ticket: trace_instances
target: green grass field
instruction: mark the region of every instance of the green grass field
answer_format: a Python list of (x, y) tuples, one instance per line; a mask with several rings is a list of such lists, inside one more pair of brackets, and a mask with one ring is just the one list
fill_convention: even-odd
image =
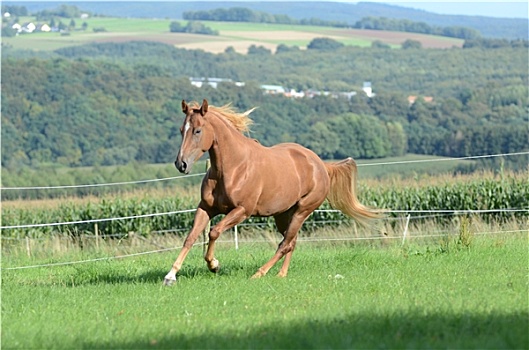
[[(237, 251), (230, 245), (220, 245), (216, 254), (222, 266), (218, 275), (210, 274), (202, 259), (202, 249), (196, 246), (187, 258), (176, 285), (164, 288), (161, 283), (178, 251), (74, 265), (2, 271), (2, 349), (143, 348), (287, 348), (291, 349), (312, 348), (528, 348), (528, 331), (527, 235), (499, 234), (476, 237), (468, 248), (453, 241), (410, 242), (402, 248), (399, 243), (385, 244), (300, 243), (293, 257), (289, 275), (285, 280), (274, 276), (278, 266), (262, 279), (250, 281), (249, 276), (272, 255), (274, 248), (271, 244), (246, 243)], [(2, 267), (84, 259), (101, 256), (101, 252), (71, 251), (58, 256), (37, 256), (30, 259), (21, 254), (2, 254)]]

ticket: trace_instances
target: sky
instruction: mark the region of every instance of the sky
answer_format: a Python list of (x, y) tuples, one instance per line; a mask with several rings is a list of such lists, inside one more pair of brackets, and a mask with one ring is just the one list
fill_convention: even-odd
[(419, 9), (439, 14), (460, 15), (466, 15), (509, 18), (528, 18), (529, 9), (527, 0), (523, 1), (506, 1), (502, 2), (496, 1), (465, 1), (463, 2), (455, 0), (451, 1), (402, 1), (388, 0), (384, 1), (375, 0), (378, 2)]

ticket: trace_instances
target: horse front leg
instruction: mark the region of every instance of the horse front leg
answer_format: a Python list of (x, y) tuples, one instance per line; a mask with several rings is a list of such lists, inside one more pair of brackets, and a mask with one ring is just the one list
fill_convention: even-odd
[(237, 207), (231, 211), (216, 225), (212, 228), (209, 234), (209, 241), (207, 251), (205, 257), (206, 262), (209, 270), (214, 273), (218, 272), (220, 266), (218, 260), (214, 256), (215, 243), (220, 234), (226, 230), (232, 228), (243, 221), (248, 217), (245, 208), (240, 206), (241, 207)]
[(205, 229), (210, 219), (210, 217), (206, 211), (198, 206), (195, 216), (193, 226), (190, 232), (185, 240), (184, 244), (177, 258), (168, 274), (166, 275), (164, 280), (164, 284), (168, 286), (172, 284), (176, 281), (176, 273), (180, 270), (184, 260), (195, 242), (200, 233)]

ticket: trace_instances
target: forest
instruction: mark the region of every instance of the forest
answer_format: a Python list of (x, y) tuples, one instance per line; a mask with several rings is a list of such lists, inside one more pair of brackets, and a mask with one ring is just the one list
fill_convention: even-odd
[(339, 27), (361, 29), (369, 29), (391, 31), (398, 31), (437, 35), (466, 39), (476, 39), (481, 36), (478, 30), (459, 26), (445, 27), (446, 28), (431, 26), (424, 22), (420, 22), (403, 19), (393, 19), (382, 17), (365, 17), (353, 24), (345, 22), (327, 21), (316, 18), (304, 19), (298, 20), (282, 14), (273, 14), (257, 11), (242, 7), (234, 7), (230, 8), (218, 8), (207, 11), (188, 11), (183, 13), (183, 18), (187, 20), (242, 22), (268, 23), (294, 24)]
[[(44, 59), (2, 48), (2, 166), (10, 169), (56, 163), (71, 167), (126, 164), (130, 162), (171, 163), (180, 141), (178, 130), (182, 118), (180, 103), (181, 99), (201, 101), (205, 97), (214, 105), (231, 104), (241, 110), (258, 107), (252, 115), (255, 123), (251, 135), (265, 145), (288, 141), (300, 143), (312, 149), (325, 159), (349, 157), (369, 159), (413, 153), (457, 157), (525, 151), (529, 148), (527, 139), (528, 103), (527, 49), (522, 47), (451, 49), (447, 50), (421, 49), (396, 50), (390, 49), (343, 47), (332, 51), (318, 50), (287, 50), (273, 54), (263, 50), (245, 56), (229, 51), (217, 55), (198, 50), (186, 50), (151, 42), (91, 44), (61, 49)], [(261, 84), (278, 84), (297, 91), (356, 91), (352, 98), (325, 96), (299, 99), (263, 94)], [(189, 77), (215, 77), (232, 80), (220, 84), (216, 89), (206, 84), (199, 89), (190, 83)], [(364, 81), (371, 82), (376, 95), (369, 99), (361, 90)], [(524, 158), (507, 164), (514, 168), (525, 168)], [(409, 103), (408, 96), (418, 96), (414, 103)]]

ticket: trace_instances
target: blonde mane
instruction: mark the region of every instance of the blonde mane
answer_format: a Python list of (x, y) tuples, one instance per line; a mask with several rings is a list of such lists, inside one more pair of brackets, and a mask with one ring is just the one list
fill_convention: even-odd
[[(249, 114), (257, 108), (255, 107), (245, 112), (241, 113), (236, 112), (234, 108), (229, 104), (225, 105), (220, 107), (209, 105), (208, 110), (209, 113), (213, 113), (229, 122), (235, 129), (242, 133), (246, 133), (250, 131), (250, 127), (254, 122), (249, 118)], [(190, 105), (191, 108), (200, 108), (200, 104), (196, 102), (191, 102)]]

